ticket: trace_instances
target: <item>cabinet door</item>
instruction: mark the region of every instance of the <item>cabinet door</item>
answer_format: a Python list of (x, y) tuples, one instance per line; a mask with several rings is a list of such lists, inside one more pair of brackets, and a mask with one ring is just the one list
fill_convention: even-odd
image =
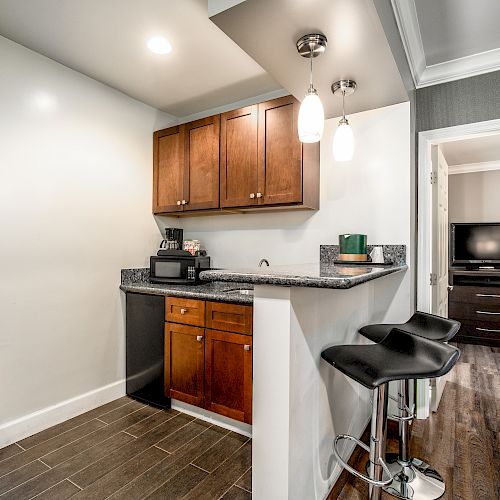
[(206, 329), (205, 356), (205, 409), (251, 424), (252, 404), (252, 338), (249, 336)]
[(220, 116), (216, 115), (185, 124), (186, 136), (184, 153), (185, 157), (184, 196), (184, 210), (193, 210), (215, 208), (219, 208), (219, 142)]
[(173, 398), (197, 406), (203, 406), (204, 386), (204, 329), (196, 327), (171, 323), (165, 323), (165, 396)]
[(183, 208), (181, 202), (183, 198), (184, 182), (184, 152), (185, 132), (183, 125), (154, 132), (153, 144), (153, 213), (161, 213), (182, 211)]
[(256, 196), (257, 190), (257, 173), (258, 169), (257, 154), (257, 122), (258, 106), (254, 105), (221, 114), (221, 127), (220, 190), (220, 197), (221, 207), (239, 207), (256, 205), (258, 200)]
[(299, 140), (297, 126), (299, 102), (291, 95), (259, 104), (258, 131), (258, 166), (259, 204), (264, 205), (298, 203), (302, 202), (302, 145)]

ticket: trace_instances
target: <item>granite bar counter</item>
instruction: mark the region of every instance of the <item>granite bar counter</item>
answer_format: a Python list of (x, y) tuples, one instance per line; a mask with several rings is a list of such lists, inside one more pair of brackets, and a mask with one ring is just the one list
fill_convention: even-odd
[(122, 269), (121, 274), (121, 282), (120, 289), (125, 292), (153, 295), (173, 296), (205, 300), (244, 304), (253, 304), (253, 287), (248, 284), (233, 282), (229, 283), (217, 282), (209, 282), (198, 285), (189, 285), (159, 284), (151, 283), (149, 277), (149, 268), (137, 268), (133, 269)]
[(339, 289), (347, 289), (387, 275), (405, 271), (407, 268), (406, 264), (381, 266), (372, 265), (368, 266), (352, 265), (308, 264), (227, 270), (212, 270), (200, 272), (200, 278), (205, 281), (228, 282), (234, 282), (258, 285), (269, 285)]
[[(260, 267), (224, 270), (208, 270), (200, 273), (200, 278), (205, 281), (232, 282), (244, 283), (256, 285), (267, 285), (343, 289), (347, 289), (387, 275), (406, 271), (406, 247), (402, 245), (382, 245), (384, 258), (387, 264), (381, 265), (367, 263), (362, 265), (358, 264), (338, 264), (339, 250), (338, 245), (321, 245), (320, 250), (320, 262), (316, 263), (282, 266)], [(368, 246), (369, 252), (374, 246)]]

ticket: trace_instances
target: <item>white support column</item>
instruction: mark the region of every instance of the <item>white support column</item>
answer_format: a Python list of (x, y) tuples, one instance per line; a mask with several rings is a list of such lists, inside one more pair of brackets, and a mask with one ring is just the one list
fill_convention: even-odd
[(290, 289), (285, 287), (267, 286), (255, 286), (254, 291), (253, 383), (252, 466), (253, 496), (256, 500), (287, 500), (289, 496), (289, 408), (290, 380), (289, 376), (290, 366)]

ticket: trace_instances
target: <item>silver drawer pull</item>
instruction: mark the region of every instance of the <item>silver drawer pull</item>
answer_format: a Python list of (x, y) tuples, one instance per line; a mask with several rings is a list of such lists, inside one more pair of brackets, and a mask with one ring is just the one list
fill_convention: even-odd
[(489, 332), (493, 332), (500, 333), (500, 330), (498, 329), (488, 329), (484, 328), (476, 327), (476, 330), (481, 331)]
[(480, 311), (476, 311), (477, 314), (495, 315), (500, 315), (500, 312), (494, 312)]
[(184, 315), (187, 311), (187, 309), (183, 308), (181, 308), (180, 311), (181, 315)]
[(494, 294), (476, 294), (477, 297), (487, 297), (500, 298), (500, 295)]
[(247, 351), (251, 350), (250, 349), (250, 345), (246, 345), (245, 343), (244, 348), (244, 350)]
[(203, 340), (203, 336), (199, 335), (196, 337), (196, 338), (198, 342), (201, 342)]

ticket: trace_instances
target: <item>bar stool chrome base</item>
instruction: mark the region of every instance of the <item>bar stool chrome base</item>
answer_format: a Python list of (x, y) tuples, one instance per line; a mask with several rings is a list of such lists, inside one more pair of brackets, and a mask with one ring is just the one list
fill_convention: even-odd
[(445, 493), (445, 482), (439, 473), (428, 464), (416, 458), (412, 458), (410, 462), (405, 464), (398, 460), (397, 454), (386, 454), (387, 466), (393, 476), (393, 480), (390, 484), (383, 487), (386, 492), (402, 500), (434, 500), (440, 498)]

